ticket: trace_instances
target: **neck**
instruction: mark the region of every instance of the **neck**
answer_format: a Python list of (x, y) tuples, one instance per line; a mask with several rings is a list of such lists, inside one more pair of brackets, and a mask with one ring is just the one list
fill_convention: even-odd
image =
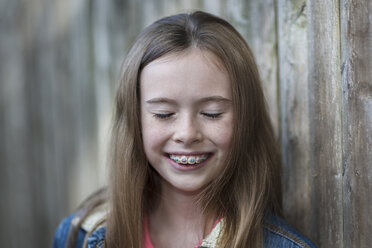
[(154, 214), (161, 216), (163, 221), (167, 221), (169, 225), (170, 224), (182, 223), (183, 226), (186, 223), (194, 223), (199, 225), (203, 223), (203, 215), (201, 209), (196, 202), (197, 197), (197, 193), (193, 192), (187, 192), (179, 191), (166, 183), (162, 183), (161, 199), (157, 208), (155, 209)]
[(215, 221), (215, 218), (207, 218), (203, 215), (202, 210), (196, 202), (198, 192), (192, 192), (194, 193), (180, 191), (165, 183), (162, 184), (161, 198), (158, 206), (149, 216), (149, 225), (150, 233), (155, 230), (157, 236), (161, 231), (163, 235), (167, 233), (170, 235), (176, 235), (176, 233), (183, 233), (184, 236), (187, 236), (194, 241), (199, 241), (209, 233)]

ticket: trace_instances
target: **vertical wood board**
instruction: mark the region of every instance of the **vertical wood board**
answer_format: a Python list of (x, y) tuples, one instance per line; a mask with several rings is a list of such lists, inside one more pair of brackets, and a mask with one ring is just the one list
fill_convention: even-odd
[(309, 153), (310, 149), (309, 138), (309, 118), (308, 81), (307, 77), (308, 71), (308, 66), (307, 29), (306, 0), (278, 0), (277, 5), (278, 47), (279, 80), (281, 127), (281, 144), (283, 159), (283, 173), (282, 178), (284, 211), (290, 223), (298, 229), (310, 237), (314, 239), (314, 234), (309, 226), (310, 221), (312, 217), (310, 213), (310, 192)]
[(342, 143), (341, 108), (341, 89), (340, 56), (339, 11), (339, 2), (335, 0), (325, 2), (320, 0), (307, 0), (308, 27), (308, 41), (309, 51), (308, 55), (309, 67), (309, 72), (308, 76), (309, 84), (310, 122), (310, 144), (311, 148), (310, 159), (310, 172), (312, 177), (311, 188), (311, 216), (312, 220), (311, 230), (316, 234), (316, 238), (320, 243), (320, 247), (343, 247), (343, 215), (342, 192)]
[(279, 137), (279, 125), (280, 127), (278, 96), (279, 98), (278, 87), (277, 43), (276, 22), (276, 16), (275, 1), (273, 0), (250, 1), (244, 0), (238, 1), (227, 1), (225, 4), (226, 8), (224, 16), (242, 35), (245, 39), (253, 52), (260, 73), (263, 89), (266, 99), (271, 120), (277, 137)]
[(372, 220), (371, 216), (372, 210), (372, 146), (372, 1), (359, 1), (355, 0), (349, 1), (342, 0), (341, 5), (341, 36), (342, 70), (343, 122), (343, 171), (344, 175), (343, 184), (344, 189), (343, 193), (344, 217), (344, 247), (369, 247), (372, 242), (372, 237), (370, 233), (372, 229)]

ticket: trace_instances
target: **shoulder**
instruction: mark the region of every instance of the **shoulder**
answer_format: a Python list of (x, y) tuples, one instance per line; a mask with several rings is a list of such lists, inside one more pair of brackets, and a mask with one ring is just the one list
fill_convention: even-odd
[[(59, 225), (55, 234), (52, 247), (55, 248), (59, 248), (72, 247), (79, 248), (83, 247), (84, 242), (86, 238), (87, 234), (91, 234), (88, 239), (88, 243), (88, 247), (97, 247), (97, 245), (91, 246), (89, 244), (98, 240), (96, 239), (106, 233), (101, 231), (104, 226), (104, 220), (106, 216), (106, 205), (98, 208), (91, 212), (88, 216), (83, 216), (85, 215), (83, 210), (78, 211), (63, 219)], [(69, 243), (75, 234), (76, 239), (74, 244), (69, 244)], [(83, 221), (80, 220), (83, 218)], [(100, 230), (100, 232), (96, 231)]]
[(88, 238), (87, 243), (87, 247), (90, 248), (103, 248), (104, 246), (106, 232), (106, 228), (104, 227), (100, 227), (91, 234)]
[[(79, 221), (79, 217), (80, 213), (76, 212), (63, 219), (59, 225), (56, 231), (53, 241), (52, 247), (55, 248), (63, 248), (68, 247), (68, 241), (71, 237), (73, 233), (74, 226), (76, 226), (77, 225)], [(83, 229), (81, 227), (78, 231), (75, 244), (75, 247), (82, 247), (87, 232)]]
[(269, 214), (265, 217), (264, 226), (264, 248), (279, 247), (304, 248), (316, 248), (315, 244), (307, 238), (298, 232), (294, 229), (285, 221), (281, 218), (273, 214)]

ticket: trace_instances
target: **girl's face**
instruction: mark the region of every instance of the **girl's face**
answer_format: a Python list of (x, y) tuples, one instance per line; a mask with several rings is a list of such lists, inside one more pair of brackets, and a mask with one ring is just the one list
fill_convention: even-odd
[(162, 178), (163, 185), (182, 192), (197, 193), (221, 173), (229, 150), (233, 127), (233, 114), (231, 92), (231, 84), (227, 73), (213, 54), (195, 48), (182, 53), (167, 55), (153, 61), (144, 68), (140, 76), (141, 112), (142, 132), (145, 152), (149, 162)]

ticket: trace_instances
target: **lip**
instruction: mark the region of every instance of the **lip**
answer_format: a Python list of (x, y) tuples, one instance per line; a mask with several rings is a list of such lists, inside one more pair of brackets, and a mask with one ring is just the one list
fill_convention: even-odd
[(176, 155), (180, 156), (182, 155), (189, 156), (193, 156), (194, 154), (194, 156), (207, 154), (209, 156), (213, 154), (212, 152), (166, 152), (165, 154), (166, 156), (171, 154), (172, 155)]
[[(164, 156), (176, 170), (185, 171), (190, 171), (197, 170), (205, 166), (209, 159), (213, 157), (214, 153), (208, 152), (186, 152), (188, 153), (182, 152), (175, 152), (173, 153), (165, 153)], [(170, 160), (169, 154), (176, 155), (194, 156), (199, 155), (207, 154), (208, 155), (207, 159), (202, 162), (198, 164), (189, 165), (179, 164), (174, 161), (171, 158)]]

